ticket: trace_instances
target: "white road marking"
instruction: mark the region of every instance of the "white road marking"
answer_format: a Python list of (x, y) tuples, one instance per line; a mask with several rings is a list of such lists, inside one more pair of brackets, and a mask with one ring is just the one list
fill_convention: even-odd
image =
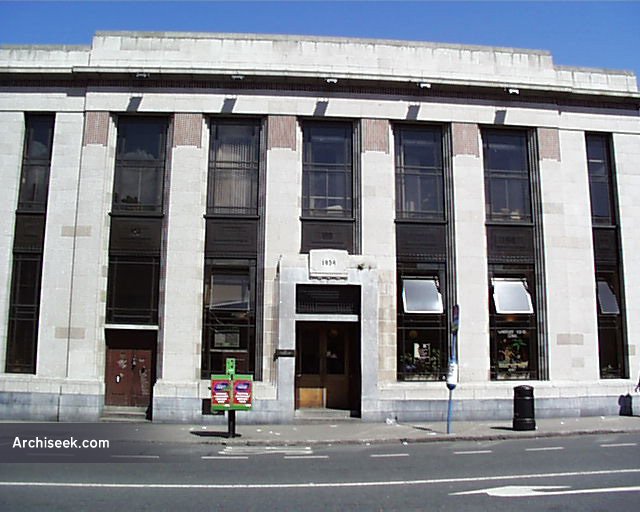
[(464, 455), (483, 454), (487, 454), (492, 453), (492, 450), (476, 450), (474, 451), (455, 451), (454, 454), (457, 455)]
[(311, 447), (305, 446), (228, 446), (218, 453), (221, 455), (260, 455), (271, 454), (294, 455), (312, 455), (313, 451)]
[(202, 456), (201, 459), (206, 460), (246, 460), (250, 457), (246, 456), (236, 456), (229, 455), (225, 456)]
[(530, 452), (543, 451), (551, 451), (564, 450), (564, 447), (561, 447), (557, 446), (555, 447), (549, 447), (529, 448), (528, 448), (524, 450)]
[(330, 457), (326, 455), (286, 455), (282, 458), (287, 459), (327, 459)]
[(614, 447), (630, 447), (637, 446), (637, 443), (611, 443), (607, 444), (602, 444), (599, 446), (605, 448)]
[(318, 482), (292, 483), (218, 484), (137, 483), (57, 482), (0, 481), (0, 487), (46, 487), (69, 488), (136, 489), (175, 489), (216, 490), (285, 489), (313, 488), (317, 489), (330, 488), (407, 486), (470, 483), (486, 481), (517, 480), (548, 478), (576, 477), (640, 473), (640, 468), (556, 473), (463, 477), (439, 479), (406, 480), (390, 481), (338, 482)]
[(569, 486), (506, 486), (500, 487), (453, 493), (449, 495), (461, 495), (484, 494), (496, 497), (527, 497), (550, 496), (585, 494), (616, 493), (619, 492), (640, 492), (640, 486), (599, 488), (573, 489)]
[(373, 458), (383, 458), (402, 457), (407, 457), (410, 455), (407, 453), (390, 453), (388, 454), (371, 454), (370, 457)]
[(156, 455), (111, 455), (112, 458), (129, 459), (159, 459), (160, 457)]

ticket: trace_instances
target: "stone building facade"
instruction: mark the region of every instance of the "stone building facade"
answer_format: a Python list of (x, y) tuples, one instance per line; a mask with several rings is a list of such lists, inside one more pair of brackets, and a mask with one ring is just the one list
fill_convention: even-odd
[[(457, 355), (456, 418), (511, 418), (513, 386), (530, 383), (535, 389), (537, 416), (617, 414), (619, 397), (631, 390), (640, 366), (640, 238), (633, 226), (640, 218), (640, 93), (632, 73), (556, 66), (548, 52), (393, 41), (259, 35), (98, 32), (89, 47), (0, 47), (0, 209), (0, 417), (65, 421), (96, 420), (114, 407), (142, 408), (155, 421), (221, 421), (208, 415), (209, 374), (222, 371), (228, 356), (255, 379), (254, 410), (240, 421), (290, 422), (309, 409), (346, 411), (367, 421), (445, 418), (448, 392), (444, 381), (452, 355)], [(459, 304), (459, 333), (452, 342), (452, 309)]]

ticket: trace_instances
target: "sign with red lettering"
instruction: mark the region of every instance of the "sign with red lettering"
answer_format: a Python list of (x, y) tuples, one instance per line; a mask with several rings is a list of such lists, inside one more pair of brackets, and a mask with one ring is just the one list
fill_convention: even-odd
[(233, 381), (233, 394), (231, 408), (238, 410), (246, 410), (252, 408), (253, 386), (252, 376), (248, 375), (236, 375)]
[(227, 410), (231, 408), (232, 397), (233, 389), (232, 382), (227, 375), (212, 375), (211, 384), (211, 407), (212, 411), (219, 410)]

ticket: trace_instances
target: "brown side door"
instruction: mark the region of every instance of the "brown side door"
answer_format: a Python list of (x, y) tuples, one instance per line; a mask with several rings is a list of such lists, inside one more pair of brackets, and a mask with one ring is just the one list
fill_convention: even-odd
[(107, 348), (106, 394), (105, 405), (127, 406), (146, 407), (150, 405), (152, 378), (152, 350), (145, 349)]

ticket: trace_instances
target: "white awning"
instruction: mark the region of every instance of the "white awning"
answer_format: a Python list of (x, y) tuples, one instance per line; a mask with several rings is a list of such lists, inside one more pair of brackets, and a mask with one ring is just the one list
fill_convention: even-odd
[(427, 278), (423, 279), (403, 279), (403, 304), (405, 313), (438, 314), (443, 314), (443, 301), (435, 278)]
[(620, 311), (617, 299), (609, 283), (603, 280), (597, 280), (597, 291), (599, 307), (602, 314), (620, 314)]
[(533, 314), (533, 306), (531, 298), (527, 288), (526, 279), (518, 278), (492, 278), (493, 291), (493, 297), (496, 313), (501, 314)]

